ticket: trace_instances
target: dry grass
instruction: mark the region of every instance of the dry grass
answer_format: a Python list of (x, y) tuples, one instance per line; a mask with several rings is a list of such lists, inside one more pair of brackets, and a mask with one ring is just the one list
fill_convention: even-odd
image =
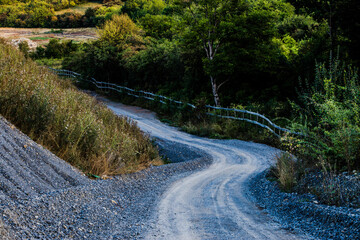
[(70, 82), (60, 79), (45, 68), (39, 66), (34, 62), (25, 58), (20, 52), (0, 39), (0, 113), (36, 141), (46, 147), (60, 157), (84, 171), (98, 175), (109, 175), (132, 172), (148, 167), (151, 163), (159, 163), (158, 153), (147, 136), (142, 133), (136, 125), (128, 119), (116, 116), (108, 109), (91, 97), (78, 91)]
[(292, 191), (292, 190), (295, 185), (297, 181), (296, 174), (296, 161), (293, 156), (286, 152), (284, 152), (277, 156), (277, 159), (275, 173), (276, 177), (278, 178), (280, 183), (283, 190), (288, 192)]
[(84, 15), (87, 9), (90, 8), (102, 7), (103, 5), (102, 3), (98, 2), (85, 2), (87, 3), (83, 3), (70, 8), (60, 10), (55, 12), (56, 15), (60, 15), (68, 12), (75, 13), (79, 13), (83, 15)]

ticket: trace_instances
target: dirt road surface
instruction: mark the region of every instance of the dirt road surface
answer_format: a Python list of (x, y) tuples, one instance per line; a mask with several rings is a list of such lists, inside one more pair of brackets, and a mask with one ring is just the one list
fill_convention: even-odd
[(123, 105), (105, 100), (106, 105), (117, 114), (127, 116), (135, 120), (140, 128), (154, 137), (194, 147), (207, 153), (213, 157), (214, 161), (210, 167), (179, 180), (172, 184), (160, 199), (153, 218), (152, 226), (145, 236), (146, 239), (278, 239), (302, 239), (300, 235), (283, 230), (252, 203), (247, 196), (249, 179), (269, 166), (278, 150), (265, 145), (235, 140), (214, 140), (197, 137), (181, 132), (175, 128), (166, 125), (157, 120), (152, 113), (142, 109)]
[(96, 28), (81, 28), (67, 29), (63, 29), (59, 32), (55, 31), (60, 29), (56, 29), (53, 32), (52, 29), (44, 28), (11, 28), (5, 27), (7, 28), (0, 28), (0, 38), (4, 38), (9, 40), (10, 42), (15, 43), (21, 41), (27, 41), (30, 47), (34, 49), (38, 46), (44, 45), (48, 43), (52, 39), (60, 39), (78, 41), (83, 41), (94, 40), (98, 38), (96, 32)]

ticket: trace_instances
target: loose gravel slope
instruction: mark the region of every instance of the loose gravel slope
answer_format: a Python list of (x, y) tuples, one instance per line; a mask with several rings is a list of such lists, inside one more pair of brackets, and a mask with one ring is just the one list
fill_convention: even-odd
[(37, 144), (6, 121), (0, 115), (0, 202), (5, 200), (26, 198), (30, 196), (36, 196), (43, 193), (60, 189), (82, 185), (88, 183), (89, 180), (78, 171), (54, 155)]
[[(160, 195), (165, 191), (169, 184), (211, 164), (211, 160), (207, 154), (178, 143), (158, 140), (160, 149), (178, 163), (149, 168), (138, 173), (115, 177), (111, 179), (98, 181), (90, 180), (77, 170), (45, 149), (34, 142), (0, 116), (0, 239), (139, 239), (143, 233), (148, 231), (149, 223)], [(181, 152), (186, 153), (183, 157), (176, 155)]]

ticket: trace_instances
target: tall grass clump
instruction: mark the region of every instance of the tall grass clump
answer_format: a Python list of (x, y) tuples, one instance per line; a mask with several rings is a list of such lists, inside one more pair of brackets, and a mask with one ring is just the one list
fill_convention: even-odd
[(278, 179), (283, 190), (287, 192), (290, 192), (296, 184), (297, 182), (297, 162), (295, 158), (290, 154), (287, 152), (282, 152), (281, 154), (276, 157), (276, 165), (273, 169), (273, 171), (275, 175)]
[(146, 167), (155, 162), (159, 162), (159, 156), (150, 139), (141, 132), (135, 123), (125, 118), (114, 115), (111, 111), (91, 97), (77, 90), (70, 82), (60, 79), (45, 68), (39, 66), (34, 62), (24, 57), (22, 53), (0, 39), (0, 113), (33, 139), (47, 148), (58, 156), (85, 172), (98, 175), (105, 175), (133, 172)]

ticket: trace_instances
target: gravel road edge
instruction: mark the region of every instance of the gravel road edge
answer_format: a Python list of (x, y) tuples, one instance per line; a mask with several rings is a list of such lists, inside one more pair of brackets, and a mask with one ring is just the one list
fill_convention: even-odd
[(250, 196), (259, 206), (274, 219), (284, 226), (284, 228), (301, 230), (315, 239), (360, 239), (360, 209), (356, 209), (344, 207), (329, 206), (318, 204), (314, 196), (307, 194), (300, 195), (296, 193), (285, 193), (280, 190), (277, 183), (269, 181), (266, 177), (268, 170), (265, 171), (252, 178), (248, 185)]

